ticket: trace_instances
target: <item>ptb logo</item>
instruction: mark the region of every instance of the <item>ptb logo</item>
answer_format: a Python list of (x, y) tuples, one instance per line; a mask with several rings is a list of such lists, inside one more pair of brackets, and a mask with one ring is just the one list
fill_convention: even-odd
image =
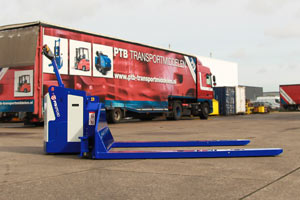
[(51, 97), (51, 100), (54, 101), (56, 100), (56, 95), (53, 94)]

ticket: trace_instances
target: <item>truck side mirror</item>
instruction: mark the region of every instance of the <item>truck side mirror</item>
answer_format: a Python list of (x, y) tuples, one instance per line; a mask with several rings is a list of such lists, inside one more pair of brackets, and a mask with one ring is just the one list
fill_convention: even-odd
[(214, 74), (213, 77), (213, 86), (216, 86), (216, 79)]

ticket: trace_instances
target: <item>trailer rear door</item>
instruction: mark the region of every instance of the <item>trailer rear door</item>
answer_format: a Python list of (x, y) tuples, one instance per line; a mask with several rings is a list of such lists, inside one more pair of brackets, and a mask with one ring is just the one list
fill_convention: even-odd
[(30, 66), (34, 65), (35, 61), (35, 55), (37, 46), (37, 42), (39, 30), (39, 26), (33, 26), (31, 27), (27, 27), (15, 29), (1, 30), (0, 28), (0, 67), (4, 68), (7, 67), (19, 67)]

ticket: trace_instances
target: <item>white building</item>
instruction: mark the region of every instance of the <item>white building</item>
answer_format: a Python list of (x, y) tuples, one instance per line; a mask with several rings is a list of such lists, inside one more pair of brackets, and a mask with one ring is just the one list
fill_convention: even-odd
[(209, 57), (197, 56), (203, 65), (210, 68), (212, 74), (215, 75), (216, 79), (217, 87), (228, 86), (234, 86), (232, 87), (238, 86), (238, 64), (234, 62), (230, 62), (222, 60), (211, 58)]

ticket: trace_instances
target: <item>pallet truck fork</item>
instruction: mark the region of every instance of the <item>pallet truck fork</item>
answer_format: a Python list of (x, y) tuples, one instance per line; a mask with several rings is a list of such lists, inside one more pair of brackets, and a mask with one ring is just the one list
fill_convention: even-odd
[(89, 96), (83, 91), (65, 88), (60, 77), (53, 54), (46, 44), (43, 48), (43, 54), (51, 60), (58, 80), (58, 86), (53, 86), (49, 87), (49, 92), (45, 97), (46, 106), (45, 109), (45, 139), (44, 148), (46, 153), (55, 153), (59, 154), (72, 153), (78, 153), (82, 157), (86, 157), (94, 159), (146, 159), (169, 158), (201, 158), (224, 157), (242, 157), (275, 156), (280, 154), (284, 151), (280, 148), (237, 149), (217, 149), (179, 150), (166, 150), (160, 151), (156, 150), (136, 151), (116, 151), (115, 148), (157, 147), (173, 147), (202, 146), (239, 146), (248, 144), (251, 140), (224, 140), (202, 141), (156, 141), (126, 142), (115, 142), (111, 132), (106, 121), (106, 113), (104, 104), (100, 103), (98, 96)]

